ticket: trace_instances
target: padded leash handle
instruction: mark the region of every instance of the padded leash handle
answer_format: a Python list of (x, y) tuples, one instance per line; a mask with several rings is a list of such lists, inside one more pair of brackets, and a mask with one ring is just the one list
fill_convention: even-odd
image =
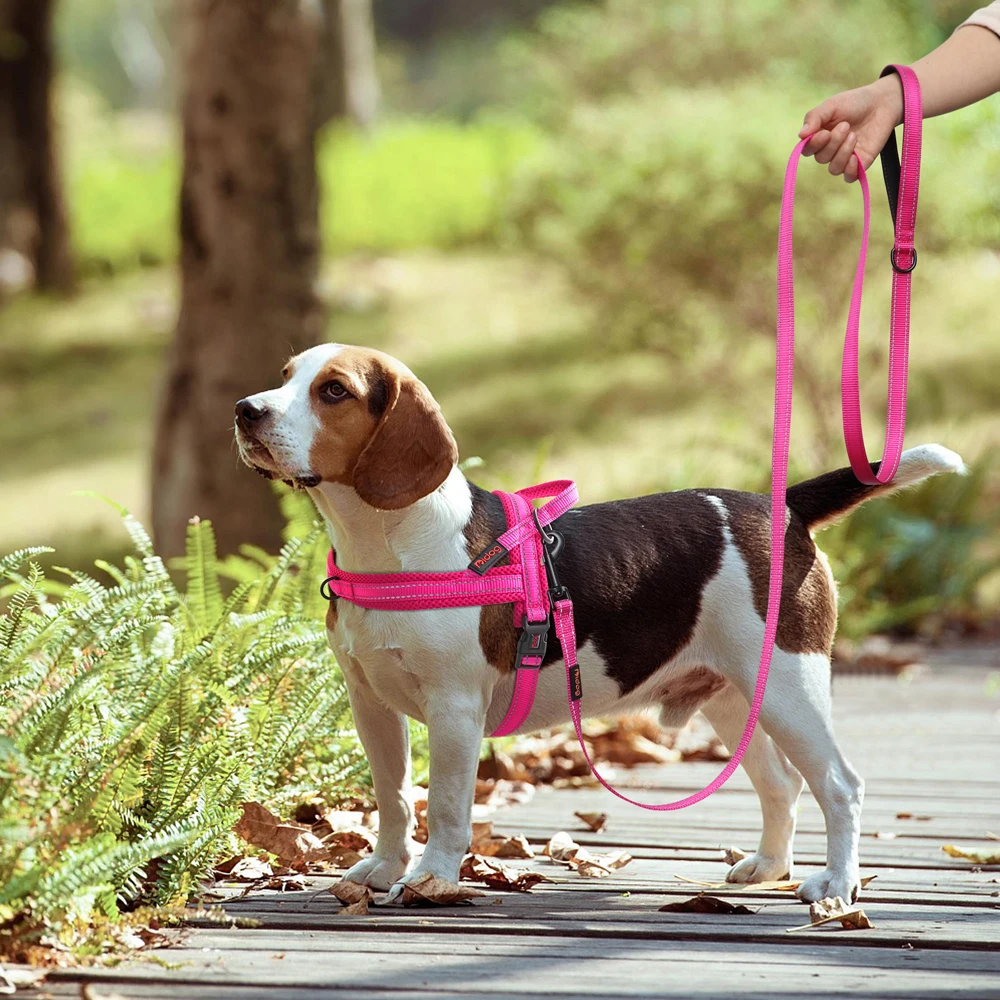
[[(922, 139), (922, 96), (916, 75), (910, 67), (893, 64), (885, 68), (880, 76), (897, 73), (902, 87), (904, 109), (902, 155), (901, 159), (893, 131), (880, 154), (883, 175), (894, 226), (894, 244), (889, 256), (893, 267), (886, 427), (882, 458), (877, 474), (873, 473), (867, 455), (862, 428), (858, 380), (858, 316), (863, 275), (857, 276), (850, 317), (845, 338), (841, 385), (844, 438), (849, 460), (857, 480), (868, 485), (889, 483), (896, 473), (902, 452), (906, 418), (911, 288), (911, 275), (917, 263), (915, 232)], [(867, 250), (867, 218), (864, 243)]]

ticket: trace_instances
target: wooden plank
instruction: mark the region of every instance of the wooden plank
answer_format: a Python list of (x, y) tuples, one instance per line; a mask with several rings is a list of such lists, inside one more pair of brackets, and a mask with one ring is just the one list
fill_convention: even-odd
[[(656, 892), (673, 896), (701, 891), (702, 887), (684, 879), (716, 884), (724, 880), (726, 866), (637, 858), (624, 869), (602, 879), (583, 878), (544, 858), (538, 858), (528, 861), (504, 861), (514, 869), (532, 869), (554, 879), (562, 892)], [(1000, 879), (987, 872), (964, 871), (954, 872), (880, 870), (877, 878), (862, 892), (862, 899), (883, 902), (903, 902), (913, 905), (971, 905), (994, 907), (1000, 904)], [(251, 894), (242, 899), (233, 898), (242, 894), (243, 887), (225, 890), (232, 901), (223, 904), (233, 913), (253, 910), (258, 901), (281, 899), (289, 909), (310, 909), (315, 893), (324, 893), (335, 880), (331, 877), (312, 876), (306, 892), (287, 894), (265, 891)], [(732, 885), (711, 892), (715, 895), (792, 900), (791, 895), (760, 891), (751, 885), (743, 887)], [(797, 877), (806, 877), (817, 866), (800, 866)]]
[[(270, 928), (297, 929), (329, 928), (334, 921), (344, 930), (437, 927), (483, 933), (492, 924), (499, 934), (520, 923), (553, 933), (565, 933), (566, 924), (572, 925), (575, 933), (650, 936), (671, 940), (711, 937), (719, 940), (799, 942), (813, 940), (830, 942), (830, 927), (787, 934), (786, 929), (808, 922), (808, 911), (800, 902), (775, 898), (760, 902), (760, 910), (751, 916), (735, 916), (659, 913), (657, 907), (667, 900), (665, 895), (601, 891), (579, 893), (542, 885), (529, 894), (498, 894), (467, 908), (411, 909), (380, 907), (369, 917), (339, 917), (340, 903), (324, 892), (301, 901), (279, 896), (229, 904), (226, 911), (235, 916), (250, 917)], [(872, 899), (863, 905), (877, 927), (856, 935), (859, 946), (900, 946), (906, 943), (927, 947), (950, 947), (1000, 951), (1000, 905), (951, 907), (939, 899), (916, 906), (906, 903), (885, 903)]]
[[(261, 936), (257, 933), (199, 932), (187, 948), (173, 950), (172, 957), (185, 965), (171, 976), (174, 988), (236, 983), (278, 989), (336, 988), (338, 997), (353, 989), (362, 995), (432, 996), (435, 989), (476, 996), (671, 996), (697, 997), (814, 996), (819, 986), (823, 995), (844, 996), (861, 991), (865, 997), (898, 995), (902, 976), (909, 996), (966, 995), (983, 998), (1000, 996), (996, 980), (1000, 965), (997, 955), (885, 951), (874, 962), (870, 949), (841, 945), (826, 947), (786, 947), (738, 944), (723, 951), (714, 943), (640, 942), (620, 939), (603, 955), (586, 950), (587, 942), (561, 941), (558, 950), (523, 938), (478, 944), (454, 939), (407, 947), (396, 935), (389, 941), (335, 933)], [(127, 969), (56, 971), (51, 979), (126, 984), (132, 996), (135, 985), (162, 977), (162, 970), (133, 963)], [(379, 947), (360, 947), (366, 941)]]
[[(888, 678), (838, 677), (834, 685), (834, 710), (842, 745), (867, 782), (862, 853), (867, 872), (879, 873), (862, 901), (876, 928), (855, 933), (829, 927), (788, 934), (786, 928), (807, 922), (808, 909), (788, 896), (727, 886), (711, 894), (761, 908), (749, 916), (705, 916), (657, 912), (663, 902), (697, 894), (701, 887), (680, 882), (674, 875), (718, 883), (726, 875), (719, 846), (755, 847), (760, 821), (756, 796), (743, 772), (697, 809), (662, 819), (625, 807), (600, 790), (540, 790), (531, 802), (493, 814), (495, 830), (527, 834), (537, 845), (561, 828), (597, 851), (627, 847), (637, 860), (607, 880), (586, 880), (544, 859), (518, 863), (561, 879), (528, 895), (496, 894), (465, 908), (431, 909), (376, 908), (369, 917), (339, 917), (340, 906), (325, 890), (333, 879), (316, 877), (304, 894), (257, 893), (225, 904), (232, 917), (252, 917), (260, 926), (242, 931), (201, 925), (182, 947), (162, 954), (183, 967), (169, 970), (136, 962), (114, 970), (58, 970), (51, 986), (55, 997), (75, 996), (81, 981), (139, 1000), (261, 1000), (317, 1000), (335, 990), (341, 1000), (407, 997), (416, 1000), (527, 1000), (542, 995), (588, 998), (658, 997), (723, 1000), (860, 995), (871, 998), (1000, 1000), (1000, 874), (950, 859), (940, 851), (941, 843), (982, 844), (987, 829), (1000, 833), (1000, 701), (984, 698), (985, 669), (950, 669), (918, 676), (909, 684)], [(712, 780), (721, 764), (698, 763), (616, 771), (614, 780), (655, 800), (687, 794)], [(825, 828), (816, 803), (806, 794), (800, 807), (795, 874), (805, 877), (823, 863)], [(573, 811), (608, 811), (612, 821), (601, 836), (577, 828)], [(930, 821), (896, 820), (897, 811), (932, 816)], [(896, 832), (896, 839), (874, 839), (876, 830)]]

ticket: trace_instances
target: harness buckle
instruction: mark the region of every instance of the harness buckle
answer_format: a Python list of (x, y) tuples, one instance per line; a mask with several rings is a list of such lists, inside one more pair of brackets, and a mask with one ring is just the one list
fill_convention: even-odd
[(522, 633), (518, 640), (515, 664), (516, 669), (540, 669), (546, 653), (548, 632), (550, 627), (550, 620), (548, 616), (540, 622), (530, 622), (525, 615), (522, 624)]

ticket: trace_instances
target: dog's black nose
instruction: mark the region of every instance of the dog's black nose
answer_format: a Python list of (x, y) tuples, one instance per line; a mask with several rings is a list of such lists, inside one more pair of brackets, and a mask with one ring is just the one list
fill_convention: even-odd
[(267, 415), (268, 411), (267, 408), (249, 398), (243, 398), (236, 405), (236, 415), (239, 422), (243, 425), (248, 425), (258, 421)]

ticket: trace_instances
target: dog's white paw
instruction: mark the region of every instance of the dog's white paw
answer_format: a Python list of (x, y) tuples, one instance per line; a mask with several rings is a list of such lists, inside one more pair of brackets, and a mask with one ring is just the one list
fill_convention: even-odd
[(832, 871), (827, 868), (806, 878), (795, 892), (798, 898), (806, 902), (813, 902), (838, 896), (848, 902), (856, 902), (860, 889), (860, 878), (858, 872)]
[(373, 855), (359, 862), (349, 869), (344, 876), (344, 880), (370, 886), (375, 889), (385, 890), (390, 888), (395, 883), (405, 874), (409, 861), (404, 857), (395, 857), (385, 858)]
[(789, 878), (792, 866), (791, 858), (773, 858), (758, 854), (752, 854), (732, 866), (726, 875), (726, 881), (733, 883), (752, 883), (784, 880)]
[(385, 900), (386, 904), (394, 904), (399, 903), (406, 885), (418, 880), (429, 872), (437, 878), (456, 884), (460, 878), (458, 869), (452, 870), (449, 865), (449, 871), (437, 870), (419, 865), (413, 871), (400, 878), (391, 887)]

